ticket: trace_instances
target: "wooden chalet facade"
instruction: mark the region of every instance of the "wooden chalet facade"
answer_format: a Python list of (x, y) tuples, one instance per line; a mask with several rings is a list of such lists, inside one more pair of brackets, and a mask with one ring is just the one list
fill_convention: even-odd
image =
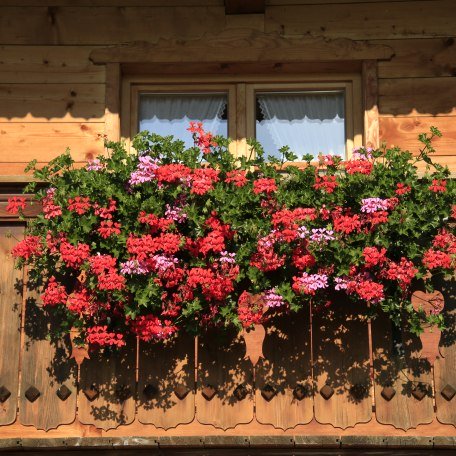
[(6, 195), (17, 193), (28, 178), (23, 167), (34, 158), (43, 164), (69, 147), (74, 158), (81, 164), (103, 152), (103, 138), (129, 140), (138, 129), (138, 112), (141, 93), (225, 92), (228, 102), (227, 126), (234, 154), (245, 154), (247, 137), (255, 136), (255, 92), (279, 90), (339, 90), (345, 97), (345, 150), (364, 144), (378, 146), (384, 141), (419, 153), (418, 135), (436, 125), (444, 135), (435, 141), (436, 160), (456, 172), (456, 3), (452, 0), (6, 0), (0, 1), (0, 419), (0, 451), (33, 450), (80, 448), (114, 454), (133, 447), (155, 452), (178, 447), (204, 455), (223, 447), (228, 454), (254, 454), (271, 448), (290, 454), (310, 453), (319, 448), (343, 449), (409, 447), (424, 448), (427, 455), (440, 448), (456, 448), (456, 345), (454, 341), (456, 306), (454, 290), (443, 291), (452, 328), (441, 336), (440, 355), (432, 368), (422, 353), (418, 340), (407, 346), (404, 357), (394, 352), (390, 322), (378, 320), (372, 323), (350, 314), (342, 305), (329, 316), (303, 315), (285, 327), (268, 327), (261, 360), (253, 368), (242, 339), (234, 336), (230, 343), (220, 347), (212, 341), (181, 339), (165, 353), (149, 344), (131, 344), (118, 356), (95, 355), (79, 364), (71, 356), (70, 340), (54, 345), (45, 339), (46, 315), (27, 305), (27, 295), (18, 295), (13, 284), (23, 274), (14, 270), (10, 250), (15, 240), (4, 237), (9, 230), (20, 239), (24, 226), (5, 211)]

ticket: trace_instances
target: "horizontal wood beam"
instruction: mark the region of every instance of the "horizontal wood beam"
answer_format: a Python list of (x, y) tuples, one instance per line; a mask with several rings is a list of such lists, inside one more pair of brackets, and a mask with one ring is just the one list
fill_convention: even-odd
[(391, 47), (381, 44), (373, 44), (363, 41), (356, 41), (344, 38), (336, 39), (301, 37), (286, 38), (275, 33), (269, 34), (256, 31), (236, 30), (235, 35), (231, 30), (216, 36), (206, 36), (201, 39), (193, 40), (160, 40), (156, 43), (138, 42), (95, 49), (89, 56), (92, 61), (99, 64), (116, 62), (123, 63), (147, 63), (212, 62), (302, 62), (354, 60), (389, 60), (394, 53)]
[(225, 0), (225, 14), (264, 14), (265, 8), (265, 0)]

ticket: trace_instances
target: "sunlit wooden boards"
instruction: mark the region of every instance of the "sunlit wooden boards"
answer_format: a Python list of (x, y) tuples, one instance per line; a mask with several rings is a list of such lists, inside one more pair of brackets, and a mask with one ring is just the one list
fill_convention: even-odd
[(314, 387), (311, 372), (311, 345), (310, 314), (309, 307), (297, 315), (272, 318), (266, 325), (266, 335), (263, 346), (263, 352), (264, 358), (260, 359), (256, 367), (255, 378), (256, 388), (255, 392), (256, 418), (261, 424), (271, 424), (275, 427), (285, 430), (311, 421), (313, 417), (313, 401)]
[(19, 407), (19, 416), (21, 424), (33, 426), (38, 429), (49, 430), (57, 427), (62, 424), (68, 424), (74, 421), (76, 414), (76, 390), (77, 368), (76, 363), (70, 359), (70, 344), (69, 337), (48, 337), (49, 333), (56, 329), (57, 321), (56, 317), (50, 317), (45, 309), (41, 306), (38, 293), (27, 290), (25, 311), (24, 342), (22, 353), (21, 385)]
[(372, 399), (370, 395), (369, 342), (367, 319), (361, 316), (366, 310), (350, 302), (346, 296), (336, 295), (327, 307), (320, 308), (313, 306), (312, 311), (313, 371), (313, 376), (316, 386), (314, 401), (315, 418), (319, 423), (332, 425), (343, 429), (354, 426), (358, 423), (370, 422), (372, 415)]
[[(24, 227), (11, 225), (13, 226), (0, 226), (0, 354), (0, 409), (0, 425), (6, 425), (15, 421), (16, 415), (19, 380), (19, 363), (22, 296), (22, 271), (14, 269), (14, 260), (11, 255), (11, 249), (23, 236)], [(9, 232), (13, 236), (10, 238), (5, 237)]]
[(397, 428), (405, 430), (416, 428), (419, 424), (430, 423), (434, 418), (431, 367), (427, 359), (420, 357), (421, 343), (418, 337), (406, 332), (393, 331), (392, 323), (386, 315), (382, 314), (372, 321), (372, 335), (376, 418), (382, 424), (390, 424)]
[(198, 379), (196, 400), (197, 420), (203, 424), (210, 424), (217, 428), (226, 429), (233, 428), (238, 424), (251, 422), (254, 416), (253, 393), (253, 367), (250, 361), (245, 359), (246, 351), (245, 343), (242, 337), (234, 332), (213, 332), (200, 337), (198, 345), (198, 367), (197, 371)]
[(445, 307), (444, 311), (446, 330), (443, 331), (440, 341), (440, 357), (435, 361), (434, 368), (434, 379), (436, 411), (438, 421), (442, 423), (456, 425), (456, 325), (456, 277), (453, 280), (443, 281), (441, 289), (445, 302)]
[(137, 346), (135, 339), (129, 339), (124, 347), (113, 351), (108, 347), (103, 350), (89, 353), (90, 359), (85, 359), (80, 368), (78, 399), (78, 420), (84, 424), (91, 424), (98, 428), (106, 430), (116, 428), (121, 425), (133, 422), (135, 418), (136, 372), (136, 360)]
[(191, 422), (195, 416), (195, 341), (193, 337), (183, 334), (165, 342), (148, 343), (144, 342), (139, 342), (139, 366), (137, 418), (142, 424), (152, 424), (157, 427), (167, 429)]

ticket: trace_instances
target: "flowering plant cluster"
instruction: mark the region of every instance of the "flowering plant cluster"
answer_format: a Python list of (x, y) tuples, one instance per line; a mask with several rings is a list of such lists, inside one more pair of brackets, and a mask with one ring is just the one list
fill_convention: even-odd
[[(410, 301), (414, 288), (431, 289), (434, 275), (454, 272), (456, 261), (456, 236), (449, 222), (456, 217), (455, 197), (456, 187), (447, 168), (432, 163), (429, 154), (433, 151), (431, 139), (441, 133), (435, 129), (419, 137), (424, 146), (417, 157), (398, 148), (358, 148), (346, 162), (339, 156), (321, 155), (316, 163), (311, 155), (303, 157), (303, 166), (286, 165), (297, 158), (288, 148), (282, 148), (282, 160), (265, 156), (259, 143), (250, 140), (251, 157), (235, 157), (228, 152), (229, 140), (206, 133), (200, 123), (192, 123), (189, 129), (196, 146), (185, 150), (183, 142), (143, 132), (134, 139), (135, 154), (128, 153), (121, 143), (107, 142), (108, 154), (91, 160), (83, 168), (76, 166), (68, 152), (39, 169), (33, 161), (28, 168), (42, 184), (31, 183), (26, 189), (43, 207), (42, 213), (28, 223), (27, 236), (12, 249), (20, 267), (28, 265), (29, 281), (42, 289), (42, 303), (62, 315), (63, 329), (78, 328), (83, 339), (94, 346), (123, 346), (128, 333), (146, 341), (166, 338), (181, 330), (196, 334), (209, 327), (248, 326), (265, 321), (267, 308), (276, 313), (292, 313), (310, 304), (323, 310), (345, 294), (364, 314), (382, 309), (398, 324), (406, 320), (417, 334), (425, 323), (443, 325), (439, 309), (429, 315), (413, 308)], [(21, 196), (9, 201), (8, 210), (12, 213), (23, 212), (26, 202)], [(418, 176), (418, 164), (426, 168), (424, 176)], [(262, 299), (251, 299), (261, 293)]]

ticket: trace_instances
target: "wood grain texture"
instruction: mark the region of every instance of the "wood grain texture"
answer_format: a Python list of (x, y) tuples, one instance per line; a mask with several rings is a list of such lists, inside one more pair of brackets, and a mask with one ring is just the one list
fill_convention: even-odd
[(380, 61), (378, 65), (379, 77), (384, 78), (440, 77), (451, 77), (455, 75), (456, 67), (456, 58), (449, 53), (450, 49), (456, 49), (455, 39), (451, 37), (437, 38), (415, 38), (411, 37), (407, 39), (398, 39), (373, 41), (373, 43), (386, 45), (391, 47), (394, 51), (394, 55), (390, 60)]
[(410, 151), (417, 156), (423, 145), (418, 139), (419, 133), (430, 133), (430, 127), (435, 126), (442, 132), (443, 136), (434, 140), (433, 145), (436, 150), (432, 157), (454, 156), (456, 149), (456, 116), (452, 117), (416, 117), (412, 116), (408, 117), (386, 117), (380, 116), (379, 120), (380, 136), (380, 141), (385, 141), (388, 147), (394, 145)]
[(104, 123), (49, 123), (0, 123), (0, 148), (2, 152), (2, 163), (27, 163), (31, 160), (37, 158), (41, 161), (47, 161), (65, 152), (68, 146), (75, 161), (84, 161), (97, 155), (103, 153), (103, 141), (101, 137), (104, 132)]
[[(315, 5), (306, 4), (281, 6), (270, 6), (266, 9), (265, 18), (265, 31), (279, 31), (286, 35), (298, 35), (325, 36), (329, 38), (342, 37), (354, 39), (366, 39), (407, 38), (411, 36), (428, 37), (444, 37), (456, 35), (456, 12), (453, 0), (441, 0), (415, 1), (411, 0), (400, 2), (364, 2), (335, 4), (331, 2)], [(428, 19), (423, 23), (423, 17)]]
[(364, 60), (362, 68), (363, 90), (364, 118), (364, 144), (370, 147), (377, 148), (379, 145), (379, 123), (378, 100), (378, 83), (377, 60)]
[(123, 5), (123, 7), (108, 6), (91, 8), (74, 6), (53, 7), (28, 7), (25, 15), (23, 7), (0, 7), (0, 43), (16, 45), (103, 45), (137, 41), (146, 41), (153, 42), (161, 38), (177, 38), (200, 37), (205, 33), (223, 28), (225, 23), (224, 6), (197, 7), (193, 6), (169, 7), (130, 7)]
[[(195, 418), (195, 343), (193, 337), (184, 334), (165, 342), (152, 343), (140, 342), (139, 349), (139, 367), (137, 417), (142, 424), (152, 424), (158, 428), (168, 429), (183, 424), (190, 423)], [(179, 398), (175, 391), (177, 386), (185, 386), (189, 391), (183, 399)], [(148, 398), (144, 391), (148, 384), (157, 389), (152, 398)]]
[[(275, 428), (286, 429), (293, 428), (298, 425), (309, 423), (313, 417), (313, 402), (314, 386), (312, 378), (311, 355), (310, 310), (306, 309), (298, 315), (288, 315), (282, 318), (276, 317), (266, 324), (267, 333), (263, 346), (264, 359), (260, 360), (256, 367), (255, 382), (255, 389), (256, 419), (263, 424), (272, 424)], [(262, 390), (267, 385), (271, 386), (276, 392), (275, 396), (269, 401), (262, 396)], [(294, 395), (295, 388), (300, 386), (305, 390), (304, 397), (299, 399)]]
[[(25, 342), (22, 349), (21, 386), (21, 392), (19, 404), (19, 416), (21, 424), (30, 426), (47, 431), (63, 424), (68, 424), (74, 421), (76, 414), (76, 394), (77, 367), (74, 361), (69, 359), (71, 351), (69, 337), (48, 339), (48, 333), (57, 327), (58, 320), (50, 316), (42, 306), (39, 299), (39, 294), (34, 291), (28, 291), (26, 301), (24, 335), (25, 333)], [(32, 387), (36, 388), (40, 394), (38, 398), (32, 402), (26, 398), (27, 390)], [(72, 393), (64, 401), (57, 396), (57, 390), (64, 385)]]
[(103, 66), (95, 65), (88, 59), (93, 47), (77, 46), (15, 46), (1, 45), (0, 50), (0, 84), (8, 83), (12, 84), (23, 83), (38, 83), (42, 84), (53, 83), (64, 83), (68, 84), (81, 83), (105, 83), (105, 70)]
[[(97, 428), (105, 430), (114, 429), (121, 425), (130, 424), (135, 418), (136, 370), (136, 339), (127, 340), (127, 345), (117, 350), (112, 351), (108, 349), (101, 351), (89, 353), (90, 359), (86, 359), (81, 365), (78, 395), (78, 420), (84, 424), (92, 424)], [(84, 390), (95, 389), (99, 395), (92, 400), (87, 399)]]
[[(210, 424), (217, 428), (226, 429), (233, 428), (238, 424), (251, 422), (253, 418), (253, 368), (251, 362), (245, 359), (246, 352), (245, 343), (241, 337), (234, 333), (215, 334), (209, 333), (200, 337), (198, 347), (197, 390), (196, 401), (197, 419), (200, 424)], [(234, 395), (234, 391), (239, 385), (244, 385), (248, 392), (247, 396), (239, 401)], [(208, 385), (213, 387), (216, 391), (215, 396), (208, 400), (203, 397), (202, 392)]]
[[(95, 49), (91, 54), (91, 59), (97, 63), (114, 62), (134, 63), (139, 62), (176, 62), (255, 62), (259, 61), (268, 62), (339, 61), (389, 58), (394, 54), (390, 47), (382, 45), (372, 45), (366, 41), (358, 42), (345, 38), (330, 39), (321, 37), (284, 37), (277, 33), (265, 33), (256, 30), (240, 29), (228, 29), (216, 35), (209, 34), (197, 39), (184, 40), (175, 38), (169, 39), (162, 38), (157, 43), (145, 42), (135, 43)], [(238, 49), (243, 49), (241, 54)]]
[[(22, 271), (14, 269), (14, 260), (11, 254), (11, 250), (16, 243), (23, 238), (24, 227), (13, 225), (9, 226), (0, 226), (0, 354), (0, 387), (5, 387), (10, 392), (10, 396), (2, 403), (0, 401), (0, 425), (7, 425), (13, 423), (16, 418), (17, 401), (19, 384), (19, 363), (22, 296), (22, 289), (19, 282), (23, 279)], [(7, 238), (6, 234), (10, 234), (14, 237)]]
[(112, 141), (119, 141), (120, 137), (120, 101), (121, 69), (119, 63), (110, 63), (106, 65), (106, 83), (105, 106), (105, 133), (108, 139)]
[(392, 79), (381, 79), (379, 82), (379, 107), (380, 115), (385, 116), (389, 115), (394, 116), (399, 116), (403, 115), (412, 116), (443, 116), (456, 115), (456, 78), (440, 77), (442, 78), (414, 78)]
[(49, 84), (0, 84), (0, 104), (2, 108), (0, 115), (0, 122), (69, 122), (82, 121), (95, 122), (103, 121), (105, 108), (105, 84)]
[[(390, 424), (399, 429), (408, 430), (422, 424), (431, 422), (434, 418), (432, 392), (432, 382), (431, 367), (428, 361), (420, 358), (421, 345), (419, 338), (410, 334), (393, 331), (392, 323), (386, 314), (382, 314), (372, 321), (372, 336), (376, 417), (381, 424)], [(426, 392), (426, 396), (420, 400), (416, 399), (412, 394), (413, 388), (421, 383)], [(393, 387), (396, 393), (390, 400), (386, 400), (382, 395), (384, 387)]]
[[(354, 426), (358, 423), (365, 423), (370, 421), (372, 417), (372, 401), (370, 395), (369, 348), (367, 319), (361, 316), (365, 310), (347, 302), (347, 296), (337, 295), (333, 299), (330, 307), (322, 309), (313, 309), (312, 326), (313, 359), (314, 364), (313, 377), (316, 384), (316, 390), (314, 399), (315, 419), (320, 423), (328, 423), (336, 427), (343, 429)], [(329, 385), (335, 393), (327, 400), (319, 393), (325, 385)]]
[(445, 302), (444, 316), (445, 320), (446, 330), (442, 331), (442, 335), (440, 341), (440, 351), (441, 357), (437, 359), (434, 365), (434, 375), (435, 397), (437, 412), (437, 418), (440, 423), (451, 424), (456, 427), (456, 395), (450, 400), (444, 398), (441, 393), (444, 387), (449, 385), (456, 390), (456, 335), (455, 331), (456, 325), (456, 277), (451, 280), (441, 281), (438, 288), (442, 292)]

